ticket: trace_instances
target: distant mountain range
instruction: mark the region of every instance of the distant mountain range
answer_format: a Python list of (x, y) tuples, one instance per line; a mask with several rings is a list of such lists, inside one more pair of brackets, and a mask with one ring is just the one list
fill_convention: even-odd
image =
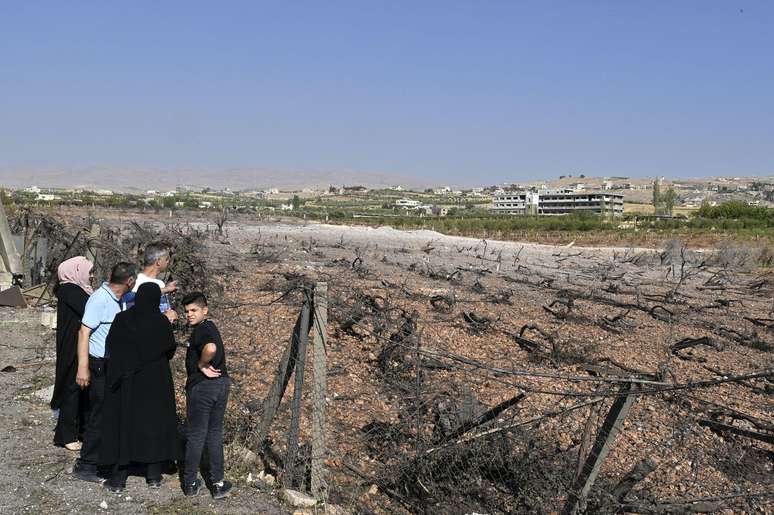
[(129, 192), (137, 191), (174, 189), (179, 186), (202, 188), (242, 190), (277, 188), (283, 190), (300, 190), (306, 188), (325, 188), (331, 185), (362, 185), (370, 188), (395, 186), (400, 185), (405, 188), (424, 188), (432, 185), (429, 181), (395, 174), (331, 170), (307, 171), (248, 168), (241, 168), (218, 170), (193, 170), (179, 169), (173, 170), (94, 167), (50, 169), (30, 169), (0, 166), (0, 187), (21, 188), (31, 186), (65, 188), (106, 189)]

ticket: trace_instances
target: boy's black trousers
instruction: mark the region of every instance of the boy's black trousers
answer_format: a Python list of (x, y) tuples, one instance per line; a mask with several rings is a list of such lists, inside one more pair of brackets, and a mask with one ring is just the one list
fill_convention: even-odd
[(223, 421), (229, 394), (230, 380), (227, 376), (213, 379), (206, 379), (194, 385), (187, 393), (187, 439), (183, 479), (184, 485), (190, 485), (196, 480), (203, 449), (206, 442), (210, 467), (210, 475), (209, 480), (213, 483), (219, 483), (224, 477), (223, 434)]

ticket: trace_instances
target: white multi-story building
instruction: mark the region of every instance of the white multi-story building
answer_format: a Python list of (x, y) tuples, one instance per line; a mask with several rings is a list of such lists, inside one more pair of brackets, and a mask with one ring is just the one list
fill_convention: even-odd
[(420, 201), (404, 198), (402, 198), (395, 201), (394, 204), (395, 207), (410, 209), (414, 209), (420, 207)]
[(546, 215), (559, 215), (583, 212), (621, 216), (623, 212), (623, 195), (604, 192), (582, 192), (566, 189), (558, 190), (542, 190), (538, 192), (526, 191), (516, 191), (504, 192), (495, 196), (493, 201), (492, 212), (499, 213), (521, 215), (533, 214)]
[(522, 215), (531, 214), (537, 214), (539, 205), (539, 193), (530, 191), (503, 191), (495, 194), (493, 201), (493, 206), (491, 209), (494, 213)]

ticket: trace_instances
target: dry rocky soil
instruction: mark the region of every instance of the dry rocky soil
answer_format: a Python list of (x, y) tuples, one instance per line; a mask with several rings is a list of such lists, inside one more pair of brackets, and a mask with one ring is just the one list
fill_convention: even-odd
[[(206, 260), (213, 286), (212, 316), (224, 336), (234, 385), (226, 421), (236, 493), (223, 503), (182, 497), (176, 480), (170, 476), (160, 492), (149, 492), (140, 478), (131, 481), (125, 495), (117, 497), (68, 477), (74, 456), (51, 445), (53, 423), (45, 392), (53, 377), (53, 332), (39, 325), (39, 311), (0, 308), (0, 366), (12, 365), (16, 371), (0, 373), (3, 404), (0, 480), (0, 509), (10, 512), (104, 512), (103, 500), (110, 511), (280, 513), (289, 510), (266, 491), (247, 484), (244, 477), (264, 469), (278, 475), (283, 469), (294, 377), (280, 406), (270, 433), (272, 448), (263, 454), (255, 439), (265, 397), (302, 305), (304, 285), (325, 281), (328, 286), (326, 440), (330, 503), (352, 512), (499, 513), (551, 512), (561, 509), (573, 484), (580, 457), (585, 457), (616, 397), (634, 380), (637, 398), (620, 428), (589, 497), (588, 512), (679, 512), (764, 513), (772, 511), (774, 448), (769, 440), (774, 426), (772, 361), (774, 341), (774, 276), (756, 267), (747, 249), (689, 250), (672, 241), (661, 249), (560, 247), (448, 237), (429, 231), (402, 231), (273, 221), (237, 220), (206, 241)], [(307, 472), (311, 426), (311, 392), (303, 390), (298, 471)], [(655, 471), (637, 480), (619, 497), (621, 479), (646, 459)], [(102, 222), (120, 230), (131, 230), (126, 220), (109, 219)], [(210, 231), (214, 225), (199, 221), (189, 227)], [(180, 354), (174, 369), (180, 385)], [(314, 378), (307, 368), (306, 385)]]

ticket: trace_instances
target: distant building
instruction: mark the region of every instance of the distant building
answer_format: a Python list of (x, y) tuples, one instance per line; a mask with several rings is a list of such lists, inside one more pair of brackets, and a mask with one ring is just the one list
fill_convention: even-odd
[(38, 193), (36, 199), (34, 200), (39, 201), (48, 201), (61, 200), (61, 197), (57, 195), (49, 194), (44, 194)]
[(597, 192), (580, 192), (567, 189), (558, 190), (543, 190), (539, 192), (525, 191), (511, 191), (495, 196), (491, 212), (519, 215), (535, 214), (540, 215), (559, 215), (583, 212), (621, 216), (623, 212), (623, 195), (617, 194)]
[(521, 215), (534, 214), (538, 214), (539, 200), (539, 193), (530, 191), (507, 191), (500, 190), (495, 193), (491, 210), (493, 213)]
[(404, 198), (400, 198), (393, 203), (394, 207), (410, 209), (414, 209), (420, 207), (420, 201)]
[(280, 209), (283, 211), (287, 211), (285, 210), (292, 211), (293, 209), (293, 205), (292, 203), (288, 204), (284, 204), (284, 203), (280, 205)]

